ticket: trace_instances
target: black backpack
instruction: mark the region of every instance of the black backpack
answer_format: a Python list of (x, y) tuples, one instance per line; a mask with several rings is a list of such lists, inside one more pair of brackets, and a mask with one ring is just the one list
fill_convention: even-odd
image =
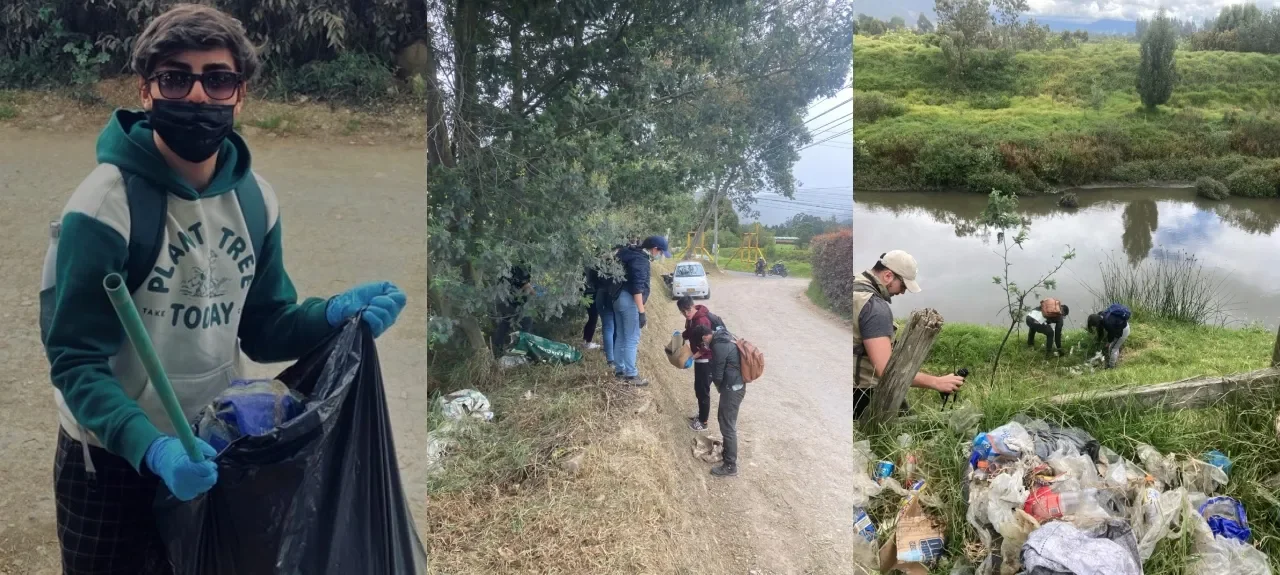
[(724, 323), (721, 318), (717, 315), (708, 311), (707, 315), (712, 325), (712, 331), (714, 332), (723, 330), (728, 331)]

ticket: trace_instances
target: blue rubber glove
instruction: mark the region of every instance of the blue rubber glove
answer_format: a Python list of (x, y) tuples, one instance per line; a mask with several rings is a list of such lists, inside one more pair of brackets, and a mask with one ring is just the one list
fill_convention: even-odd
[(394, 323), (407, 300), (405, 294), (397, 287), (389, 282), (373, 282), (363, 284), (334, 297), (327, 304), (326, 317), (331, 327), (337, 327), (350, 318), (363, 311), (362, 319), (371, 329), (375, 338), (379, 336)]
[(144, 458), (148, 468), (162, 480), (175, 497), (183, 501), (189, 501), (212, 488), (218, 480), (217, 465), (210, 459), (217, 454), (216, 450), (200, 438), (196, 438), (197, 447), (207, 457), (205, 461), (198, 463), (191, 461), (179, 439), (171, 436), (162, 436), (151, 443)]

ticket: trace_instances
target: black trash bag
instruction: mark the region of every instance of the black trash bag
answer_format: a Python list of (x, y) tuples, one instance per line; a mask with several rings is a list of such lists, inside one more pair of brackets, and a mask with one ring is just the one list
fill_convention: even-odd
[(233, 441), (216, 459), (220, 476), (215, 487), (190, 503), (176, 500), (162, 484), (154, 508), (175, 575), (339, 575), (358, 574), (425, 575), (427, 560), (402, 488), (373, 333), (357, 318), (283, 372), (276, 378), (309, 397), (305, 413), (262, 436), (245, 436)]

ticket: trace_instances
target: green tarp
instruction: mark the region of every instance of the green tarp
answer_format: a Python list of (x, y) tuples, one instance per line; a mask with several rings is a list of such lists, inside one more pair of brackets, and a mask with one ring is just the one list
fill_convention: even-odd
[(533, 363), (572, 364), (581, 361), (582, 357), (581, 352), (571, 345), (554, 341), (524, 332), (518, 332), (515, 336), (515, 344), (507, 355), (522, 356), (526, 357)]

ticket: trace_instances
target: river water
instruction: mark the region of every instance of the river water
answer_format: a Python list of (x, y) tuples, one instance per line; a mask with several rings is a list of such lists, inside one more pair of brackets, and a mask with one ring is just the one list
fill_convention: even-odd
[[(1082, 328), (1087, 314), (1078, 310), (1101, 309), (1094, 293), (1100, 286), (1103, 265), (1113, 262), (1130, 269), (1154, 265), (1156, 259), (1194, 257), (1219, 288), (1224, 313), (1218, 319), (1232, 326), (1255, 322), (1274, 329), (1280, 321), (1280, 200), (1235, 198), (1218, 203), (1197, 198), (1193, 190), (1181, 188), (1077, 189), (1081, 207), (1067, 211), (1056, 206), (1056, 197), (1021, 198), (1018, 210), (1030, 220), (1029, 241), (1010, 255), (1012, 280), (1028, 284), (1052, 269), (1069, 244), (1077, 253), (1056, 276), (1058, 285), (1052, 294), (1073, 308), (1067, 325)], [(871, 266), (883, 251), (902, 248), (917, 258), (922, 292), (894, 298), (894, 314), (907, 317), (913, 309), (933, 307), (948, 321), (1003, 324), (1004, 293), (991, 279), (1003, 271), (1002, 249), (992, 233), (975, 227), (988, 201), (985, 195), (955, 192), (857, 192), (854, 210), (854, 267), (859, 272)]]

